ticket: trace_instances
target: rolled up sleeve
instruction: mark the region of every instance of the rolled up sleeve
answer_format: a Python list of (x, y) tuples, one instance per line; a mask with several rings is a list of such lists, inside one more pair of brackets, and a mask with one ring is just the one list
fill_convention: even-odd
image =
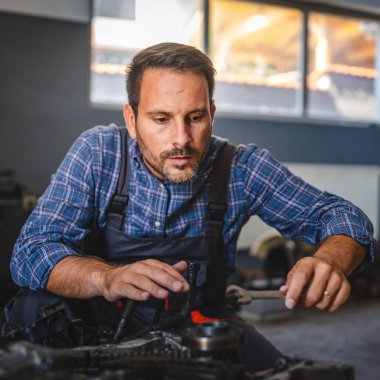
[[(335, 210), (330, 211), (324, 218), (328, 220), (323, 224), (321, 229), (320, 240), (322, 241), (333, 235), (345, 235), (351, 237), (362, 245), (368, 247), (367, 261), (373, 262), (375, 258), (375, 241), (373, 237), (373, 225), (362, 211), (346, 200), (340, 199), (340, 206)], [(328, 193), (323, 193), (327, 196), (335, 197)], [(341, 207), (343, 202), (345, 207)]]
[(251, 215), (257, 215), (265, 222), (276, 229), (286, 237), (315, 245), (319, 244), (332, 235), (345, 235), (352, 238), (362, 245), (368, 247), (368, 260), (374, 261), (375, 251), (375, 242), (373, 236), (373, 225), (364, 212), (350, 202), (338, 196), (317, 189), (293, 174), (283, 165), (279, 162), (266, 150), (257, 149), (251, 149), (242, 168), (245, 180), (244, 184), (248, 202), (248, 207)]

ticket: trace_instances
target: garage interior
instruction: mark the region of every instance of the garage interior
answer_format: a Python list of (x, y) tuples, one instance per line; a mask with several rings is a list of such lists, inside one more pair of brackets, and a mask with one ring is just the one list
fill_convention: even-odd
[[(263, 1), (206, 0), (184, 2), (188, 8), (202, 11), (198, 24), (207, 31), (194, 33), (190, 42), (206, 51), (215, 63), (218, 70), (216, 100), (218, 107), (213, 133), (228, 139), (234, 144), (256, 143), (259, 147), (268, 149), (293, 172), (317, 187), (348, 199), (364, 210), (374, 225), (376, 240), (380, 234), (380, 81), (378, 77), (380, 66), (380, 6), (377, 0), (293, 1)], [(73, 141), (84, 131), (96, 125), (123, 124), (122, 105), (125, 101), (123, 71), (128, 59), (141, 48), (136, 41), (127, 49), (100, 38), (96, 25), (106, 18), (113, 20), (114, 14), (137, 14), (142, 10), (140, 0), (107, 2), (84, 0), (18, 0), (0, 2), (0, 261), (0, 303), (2, 307), (17, 290), (10, 277), (9, 262), (14, 243), (28, 215), (43, 192)], [(380, 267), (374, 264), (353, 282), (353, 294), (345, 306), (334, 314), (312, 310), (298, 310), (288, 314), (279, 302), (271, 309), (264, 305), (262, 309), (245, 306), (240, 312), (286, 355), (342, 362), (355, 366), (356, 380), (377, 380), (380, 372), (379, 355)], [(267, 236), (269, 240), (276, 234), (254, 216), (241, 232), (238, 245), (241, 273), (262, 273), (266, 257), (257, 246)], [(306, 26), (309, 31), (306, 44), (302, 30)]]

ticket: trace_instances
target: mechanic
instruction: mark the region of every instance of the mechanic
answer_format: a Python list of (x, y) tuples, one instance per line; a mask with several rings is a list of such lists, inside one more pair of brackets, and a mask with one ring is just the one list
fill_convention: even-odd
[[(285, 304), (290, 309), (297, 305), (335, 311), (347, 300), (351, 289), (347, 278), (361, 263), (372, 259), (374, 253), (373, 226), (361, 210), (343, 199), (312, 187), (291, 173), (268, 152), (252, 144), (233, 147), (226, 140), (211, 135), (216, 107), (213, 100), (215, 71), (209, 58), (194, 47), (173, 43), (162, 43), (143, 50), (136, 55), (127, 69), (127, 89), (129, 102), (124, 108), (125, 129), (114, 125), (96, 127), (83, 133), (73, 145), (25, 225), (15, 246), (11, 262), (11, 270), (14, 281), (23, 288), (6, 306), (7, 319), (20, 325), (30, 325), (37, 317), (39, 308), (57, 297), (64, 300), (71, 318), (82, 318), (90, 324), (116, 325), (121, 313), (114, 302), (124, 298), (139, 301), (134, 322), (143, 326), (150, 323), (158, 306), (164, 304), (163, 315), (177, 312), (184, 294), (190, 288), (185, 276), (188, 261), (200, 262), (201, 268), (198, 277), (198, 312), (196, 322), (217, 318), (233, 318), (224, 306), (225, 277), (235, 268), (236, 244), (240, 230), (252, 215), (256, 215), (287, 237), (317, 245), (315, 256), (303, 258), (296, 263), (281, 290), (286, 292)], [(252, 371), (272, 367), (281, 353), (250, 326), (246, 326), (245, 360)], [(95, 244), (83, 244), (95, 232)]]

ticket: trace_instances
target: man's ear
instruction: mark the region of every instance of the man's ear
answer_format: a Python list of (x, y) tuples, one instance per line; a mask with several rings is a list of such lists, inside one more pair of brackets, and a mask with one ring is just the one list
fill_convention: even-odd
[(216, 109), (216, 108), (214, 100), (212, 100), (211, 105), (211, 117), (212, 125), (214, 120)]
[(135, 115), (132, 108), (129, 104), (125, 104), (123, 112), (125, 123), (129, 133), (129, 136), (134, 139), (136, 139), (136, 122)]

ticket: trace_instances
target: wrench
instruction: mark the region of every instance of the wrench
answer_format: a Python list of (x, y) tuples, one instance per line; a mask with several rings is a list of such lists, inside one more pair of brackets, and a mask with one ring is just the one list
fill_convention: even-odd
[(273, 290), (261, 290), (263, 291), (247, 290), (242, 288), (236, 285), (228, 285), (226, 292), (227, 299), (235, 298), (239, 304), (249, 304), (252, 300), (257, 299), (274, 299), (285, 298), (286, 293), (281, 291)]

